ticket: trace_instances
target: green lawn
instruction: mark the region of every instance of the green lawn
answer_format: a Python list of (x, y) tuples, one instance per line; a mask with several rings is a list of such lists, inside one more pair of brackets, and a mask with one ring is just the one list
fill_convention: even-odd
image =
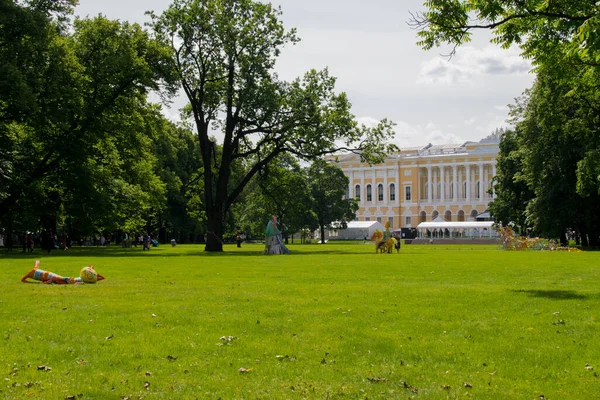
[[(0, 360), (4, 380), (0, 384), (0, 398), (92, 399), (403, 399), (407, 398), (544, 399), (600, 399), (600, 252), (505, 252), (493, 246), (404, 245), (400, 254), (375, 254), (373, 244), (331, 243), (324, 245), (290, 245), (291, 255), (262, 256), (262, 245), (227, 246), (224, 254), (206, 254), (201, 246), (158, 247), (148, 252), (133, 248), (73, 249), (66, 252), (0, 255)], [(83, 266), (91, 264), (107, 279), (95, 285), (64, 285), (22, 284), (19, 279), (33, 266), (35, 259), (41, 259), (41, 268), (66, 276), (76, 275)]]

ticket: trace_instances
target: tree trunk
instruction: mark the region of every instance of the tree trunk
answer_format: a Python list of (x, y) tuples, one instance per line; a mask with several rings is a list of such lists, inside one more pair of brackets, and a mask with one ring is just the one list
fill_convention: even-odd
[(563, 246), (568, 246), (568, 242), (565, 231), (563, 230), (560, 234), (560, 245)]
[(325, 232), (324, 225), (320, 225), (320, 231), (321, 239), (321, 243), (324, 244), (325, 242)]
[(589, 235), (589, 245), (592, 247), (598, 247), (599, 243), (598, 234), (595, 232), (594, 232)]
[(585, 230), (582, 230), (580, 234), (581, 238), (581, 246), (584, 247), (588, 247), (589, 245), (587, 233)]
[(224, 228), (223, 226), (222, 211), (221, 206), (214, 206), (207, 214), (207, 225), (208, 229), (206, 237), (206, 242), (205, 251), (216, 252), (223, 252), (223, 232)]

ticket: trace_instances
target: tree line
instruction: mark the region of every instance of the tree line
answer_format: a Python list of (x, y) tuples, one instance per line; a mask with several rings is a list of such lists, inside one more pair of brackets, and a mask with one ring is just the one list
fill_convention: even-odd
[[(177, 0), (160, 15), (149, 12), (152, 20), (149, 29), (124, 21), (114, 21), (101, 16), (93, 18), (72, 18), (76, 0), (0, 0), (0, 226), (4, 234), (27, 231), (64, 232), (72, 237), (109, 232), (115, 235), (152, 231), (163, 241), (175, 237), (180, 243), (206, 237), (207, 251), (222, 251), (227, 236), (241, 232), (259, 237), (270, 214), (276, 214), (292, 232), (329, 226), (331, 222), (352, 219), (357, 204), (342, 198), (348, 182), (339, 169), (322, 161), (323, 156), (343, 150), (359, 153), (364, 161), (379, 162), (393, 146), (385, 143), (393, 134), (392, 123), (384, 119), (374, 128), (359, 125), (350, 110), (351, 104), (344, 93), (335, 93), (335, 79), (326, 71), (312, 70), (292, 82), (280, 81), (273, 67), (282, 46), (298, 41), (294, 30), (286, 30), (280, 21), (281, 11), (269, 5), (248, 0)], [(182, 87), (189, 103), (182, 111), (182, 122), (176, 124), (163, 117), (160, 106), (148, 100), (152, 92), (167, 102)]]

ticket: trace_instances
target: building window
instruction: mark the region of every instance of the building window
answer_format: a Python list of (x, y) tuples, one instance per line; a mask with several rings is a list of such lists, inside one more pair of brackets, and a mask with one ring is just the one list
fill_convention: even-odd
[(480, 198), (480, 181), (477, 181), (476, 187), (477, 189), (476, 198)]
[(375, 218), (377, 219), (377, 222), (382, 223), (382, 218), (380, 217)]
[(411, 193), (411, 186), (405, 186), (405, 200), (407, 201), (411, 201), (412, 196)]
[(355, 188), (355, 197), (359, 202), (360, 200), (360, 185), (356, 185)]
[(370, 217), (365, 217), (365, 221), (370, 221)]
[(394, 223), (393, 225), (394, 218), (392, 217), (388, 217), (388, 221), (390, 225), (390, 228), (393, 228), (394, 227)]
[(378, 201), (381, 202), (382, 202), (384, 198), (383, 189), (383, 184), (379, 184), (377, 188), (378, 188)]
[(389, 198), (391, 202), (395, 201), (395, 185), (393, 182), (389, 187)]
[(372, 201), (372, 190), (371, 185), (367, 185), (366, 190), (366, 200), (368, 201)]
[(411, 225), (411, 218), (412, 217), (408, 216), (406, 217), (405, 218), (405, 226), (410, 227)]
[(404, 176), (411, 176), (412, 174), (412, 170), (410, 169), (405, 169), (404, 172)]

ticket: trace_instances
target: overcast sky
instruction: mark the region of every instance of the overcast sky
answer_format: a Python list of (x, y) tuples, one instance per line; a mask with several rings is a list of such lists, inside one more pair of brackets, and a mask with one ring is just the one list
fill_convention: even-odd
[[(530, 64), (519, 56), (519, 49), (504, 50), (489, 42), (489, 33), (477, 31), (472, 42), (458, 49), (456, 56), (449, 60), (442, 55), (448, 53), (448, 48), (425, 51), (416, 45), (417, 39), (416, 32), (407, 25), (411, 12), (423, 10), (422, 0), (279, 0), (271, 3), (282, 7), (284, 27), (297, 29), (301, 42), (284, 50), (277, 64), (277, 72), (282, 79), (291, 80), (312, 68), (318, 69), (329, 68), (330, 74), (337, 77), (337, 90), (346, 92), (353, 105), (353, 112), (360, 121), (367, 123), (387, 118), (397, 123), (396, 143), (401, 147), (424, 145), (428, 143), (439, 144), (460, 143), (469, 140), (478, 141), (499, 127), (506, 127), (507, 108), (534, 80)], [(148, 19), (143, 13), (147, 10), (162, 11), (170, 4), (170, 0), (80, 0), (75, 13), (80, 16), (94, 16), (100, 13), (110, 18), (142, 23)], [(165, 111), (166, 115), (176, 116), (185, 99), (179, 99), (172, 110)]]

